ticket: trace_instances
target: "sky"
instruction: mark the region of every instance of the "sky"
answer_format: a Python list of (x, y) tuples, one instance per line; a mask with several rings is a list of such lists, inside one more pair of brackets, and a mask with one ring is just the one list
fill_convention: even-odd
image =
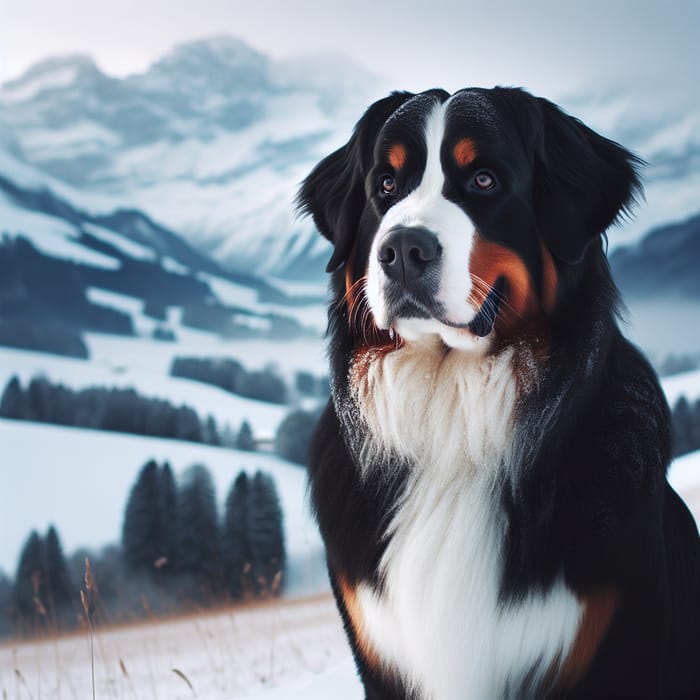
[(31, 64), (51, 54), (88, 53), (106, 73), (120, 76), (142, 71), (177, 42), (224, 33), (238, 36), (260, 51), (278, 59), (323, 51), (340, 51), (378, 75), (386, 76), (395, 88), (418, 90), (439, 85), (451, 91), (469, 85), (520, 85), (540, 94), (557, 98), (601, 82), (614, 86), (642, 82), (656, 93), (665, 90), (696, 92), (695, 68), (700, 64), (700, 1), (678, 0), (663, 3), (646, 0), (590, 0), (584, 3), (544, 0), (515, 1), (434, 0), (391, 2), (387, 0), (356, 0), (352, 2), (257, 0), (83, 0), (0, 0), (0, 83), (18, 76)]

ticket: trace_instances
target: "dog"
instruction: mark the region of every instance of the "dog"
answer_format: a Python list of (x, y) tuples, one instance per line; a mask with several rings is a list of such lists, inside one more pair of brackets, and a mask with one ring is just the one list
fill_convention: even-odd
[(348, 143), (321, 161), (301, 184), (296, 204), (332, 244), (328, 337), (332, 395), (311, 442), (309, 464), (311, 499), (326, 547), (330, 580), (368, 700), (447, 700), (515, 698), (700, 698), (700, 546), (695, 521), (665, 478), (670, 456), (670, 412), (653, 369), (619, 329), (620, 301), (606, 259), (606, 230), (625, 216), (641, 194), (640, 159), (548, 101), (518, 88), (396, 92), (372, 104), (357, 124)]

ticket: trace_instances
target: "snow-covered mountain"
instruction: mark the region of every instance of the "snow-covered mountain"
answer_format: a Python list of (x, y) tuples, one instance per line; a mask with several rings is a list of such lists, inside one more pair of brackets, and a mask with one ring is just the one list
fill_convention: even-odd
[(221, 37), (179, 45), (144, 73), (121, 79), (105, 76), (88, 57), (78, 56), (44, 60), (13, 81), (5, 84), (0, 92), (3, 140), (11, 143), (15, 154), (59, 180), (81, 190), (102, 195), (100, 206), (136, 208), (185, 236), (200, 249), (231, 268), (278, 274), (320, 269), (328, 250), (309, 222), (294, 221), (291, 209), (297, 185), (313, 164), (345, 137), (377, 81), (342, 57), (326, 55), (277, 64), (233, 37)]
[(559, 102), (568, 112), (577, 116), (601, 133), (617, 141), (643, 158), (647, 162), (641, 174), (646, 196), (634, 210), (630, 219), (609, 232), (609, 241), (611, 250), (620, 245), (636, 243), (651, 229), (673, 222), (686, 220), (700, 211), (700, 103), (696, 93), (685, 92), (675, 87), (672, 79), (665, 85), (650, 85), (646, 80), (615, 86), (606, 85), (603, 77), (598, 86), (578, 91), (575, 95), (560, 98)]
[(250, 272), (226, 269), (174, 233), (137, 209), (103, 209), (103, 198), (83, 193), (40, 172), (0, 147), (0, 344), (83, 357), (87, 351), (80, 335), (90, 331), (145, 336), (187, 334), (192, 328), (222, 337), (292, 338), (302, 336), (318, 337), (326, 323), (321, 295), (289, 284), (273, 283)]
[[(145, 72), (120, 79), (106, 75), (85, 55), (43, 60), (0, 89), (0, 146), (43, 172), (93, 198), (92, 205), (102, 214), (117, 208), (138, 208), (227, 267), (292, 278), (320, 276), (329, 248), (309, 221), (294, 218), (291, 205), (299, 182), (319, 159), (346, 140), (351, 128), (368, 103), (391, 89), (412, 86), (386, 84), (340, 55), (324, 55), (276, 62), (233, 37), (217, 37), (180, 44)], [(602, 79), (595, 87), (572, 87), (570, 94), (549, 96), (590, 125), (640, 154), (649, 164), (644, 173), (647, 199), (624, 226), (610, 234), (611, 249), (637, 240), (652, 227), (686, 218), (700, 210), (700, 112), (694, 95), (682, 94), (668, 86), (626, 85), (614, 89)]]

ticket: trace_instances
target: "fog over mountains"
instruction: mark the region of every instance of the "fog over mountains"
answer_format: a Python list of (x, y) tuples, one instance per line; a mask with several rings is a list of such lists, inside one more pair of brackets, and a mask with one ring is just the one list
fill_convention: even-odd
[[(368, 103), (388, 90), (384, 82), (338, 55), (276, 62), (232, 37), (217, 37), (179, 45), (143, 73), (120, 79), (104, 75), (88, 56), (71, 56), (44, 60), (0, 89), (0, 148), (45, 177), (45, 185), (84, 210), (104, 216), (117, 209), (138, 209), (226, 267), (282, 277), (317, 279), (328, 255), (327, 245), (314, 231), (311, 221), (294, 219), (291, 205), (298, 184), (320, 158), (347, 139), (350, 129)], [(644, 173), (647, 197), (632, 221), (610, 234), (611, 247), (638, 241), (651, 227), (684, 220), (700, 210), (700, 110), (690, 108), (689, 96), (668, 94), (658, 88), (652, 95), (642, 84), (625, 90), (597, 89), (593, 95), (578, 91), (558, 99), (564, 108), (641, 155), (650, 163)]]

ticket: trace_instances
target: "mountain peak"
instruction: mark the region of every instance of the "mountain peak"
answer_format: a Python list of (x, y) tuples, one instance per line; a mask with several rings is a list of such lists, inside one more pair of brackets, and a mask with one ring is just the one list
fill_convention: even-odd
[(71, 55), (51, 57), (44, 59), (28, 68), (21, 76), (2, 85), (0, 94), (5, 101), (19, 102), (31, 99), (47, 90), (64, 88), (80, 80), (87, 79), (93, 79), (103, 75), (91, 57), (85, 54), (71, 54)]
[(267, 67), (268, 59), (261, 53), (251, 48), (248, 44), (237, 38), (225, 35), (221, 35), (186, 42), (178, 44), (162, 58), (153, 64), (150, 71), (188, 73), (206, 71), (216, 68), (223, 68), (230, 70), (260, 71)]

